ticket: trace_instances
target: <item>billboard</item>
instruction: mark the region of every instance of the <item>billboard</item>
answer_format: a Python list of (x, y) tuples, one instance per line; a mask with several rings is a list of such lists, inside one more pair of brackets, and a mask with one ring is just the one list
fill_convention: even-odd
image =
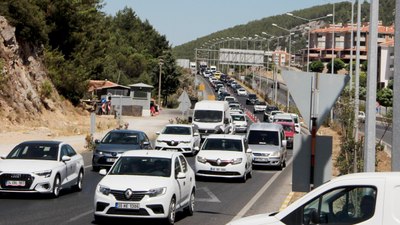
[(265, 51), (261, 50), (257, 50), (235, 49), (229, 49), (223, 48), (219, 50), (219, 63), (221, 64), (238, 65), (259, 66), (264, 66), (264, 59)]

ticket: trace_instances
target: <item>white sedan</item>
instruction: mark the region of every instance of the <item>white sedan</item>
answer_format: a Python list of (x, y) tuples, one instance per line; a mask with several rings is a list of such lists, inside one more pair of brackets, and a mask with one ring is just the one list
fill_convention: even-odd
[(215, 177), (240, 178), (241, 182), (246, 182), (246, 179), (252, 175), (252, 152), (247, 147), (244, 136), (238, 135), (227, 135), (223, 134), (221, 135), (217, 134), (208, 136), (204, 142), (196, 158), (195, 166), (196, 176)]
[(123, 153), (118, 159), (107, 174), (105, 169), (100, 170), (100, 174), (105, 176), (97, 185), (94, 198), (95, 220), (98, 221), (106, 217), (147, 218), (163, 218), (167, 224), (174, 224), (176, 211), (182, 209), (189, 215), (193, 215), (195, 196), (195, 179), (193, 171), (183, 155), (178, 152), (146, 150), (134, 150)]
[(164, 150), (179, 151), (183, 153), (189, 153), (193, 155), (199, 151), (200, 144), (200, 140), (201, 140), (197, 126), (193, 125), (181, 124), (167, 124), (161, 132), (156, 133), (158, 136), (155, 142), (155, 150)]
[(241, 88), (237, 89), (237, 95), (240, 96), (247, 96), (248, 93), (247, 92), (244, 88)]
[(58, 197), (62, 188), (71, 187), (78, 191), (82, 191), (82, 182), (84, 174), (84, 164), (82, 156), (76, 152), (71, 146), (65, 143), (57, 141), (28, 141), (19, 144), (5, 157), (0, 160), (0, 192), (29, 193), (46, 193), (50, 194), (54, 197)]

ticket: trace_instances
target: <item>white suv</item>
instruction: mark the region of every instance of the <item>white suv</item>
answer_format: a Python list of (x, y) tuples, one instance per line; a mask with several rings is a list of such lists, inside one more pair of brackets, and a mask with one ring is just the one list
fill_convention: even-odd
[(193, 155), (199, 151), (200, 143), (200, 136), (198, 131), (197, 126), (193, 125), (183, 124), (167, 124), (161, 132), (155, 132), (158, 136), (155, 142), (155, 150), (163, 150), (178, 151), (184, 153), (189, 153)]

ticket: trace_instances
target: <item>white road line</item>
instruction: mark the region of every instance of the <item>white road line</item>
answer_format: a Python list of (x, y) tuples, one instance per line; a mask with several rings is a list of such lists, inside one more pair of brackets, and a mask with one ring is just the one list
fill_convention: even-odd
[(94, 211), (92, 210), (85, 212), (74, 217), (70, 218), (68, 222), (72, 222), (77, 220), (87, 215), (94, 213)]
[[(261, 196), (270, 186), (279, 176), (283, 171), (283, 170), (278, 172), (259, 190), (256, 194), (242, 209), (231, 221), (237, 220), (238, 219), (244, 216), (247, 212), (256, 202)], [(288, 163), (289, 165), (292, 161), (292, 158)]]
[(210, 191), (208, 187), (201, 187), (203, 188), (198, 188), (197, 191), (202, 190), (203, 190), (211, 197), (209, 198), (197, 198), (195, 199), (196, 201), (207, 202), (221, 203), (221, 201), (217, 198), (215, 194)]

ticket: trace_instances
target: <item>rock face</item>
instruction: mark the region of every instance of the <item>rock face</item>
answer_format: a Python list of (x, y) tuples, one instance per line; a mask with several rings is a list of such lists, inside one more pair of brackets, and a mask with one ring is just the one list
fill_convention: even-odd
[(44, 82), (51, 83), (46, 74), (46, 70), (42, 62), (41, 56), (39, 55), (42, 49), (37, 49), (27, 44), (19, 44), (15, 35), (15, 28), (9, 25), (7, 21), (4, 17), (0, 16), (0, 120), (11, 125), (24, 123), (27, 121), (38, 121), (42, 120), (41, 116), (46, 111), (56, 111), (62, 109), (61, 98), (52, 85), (52, 94), (47, 99), (42, 95), (41, 88)]

